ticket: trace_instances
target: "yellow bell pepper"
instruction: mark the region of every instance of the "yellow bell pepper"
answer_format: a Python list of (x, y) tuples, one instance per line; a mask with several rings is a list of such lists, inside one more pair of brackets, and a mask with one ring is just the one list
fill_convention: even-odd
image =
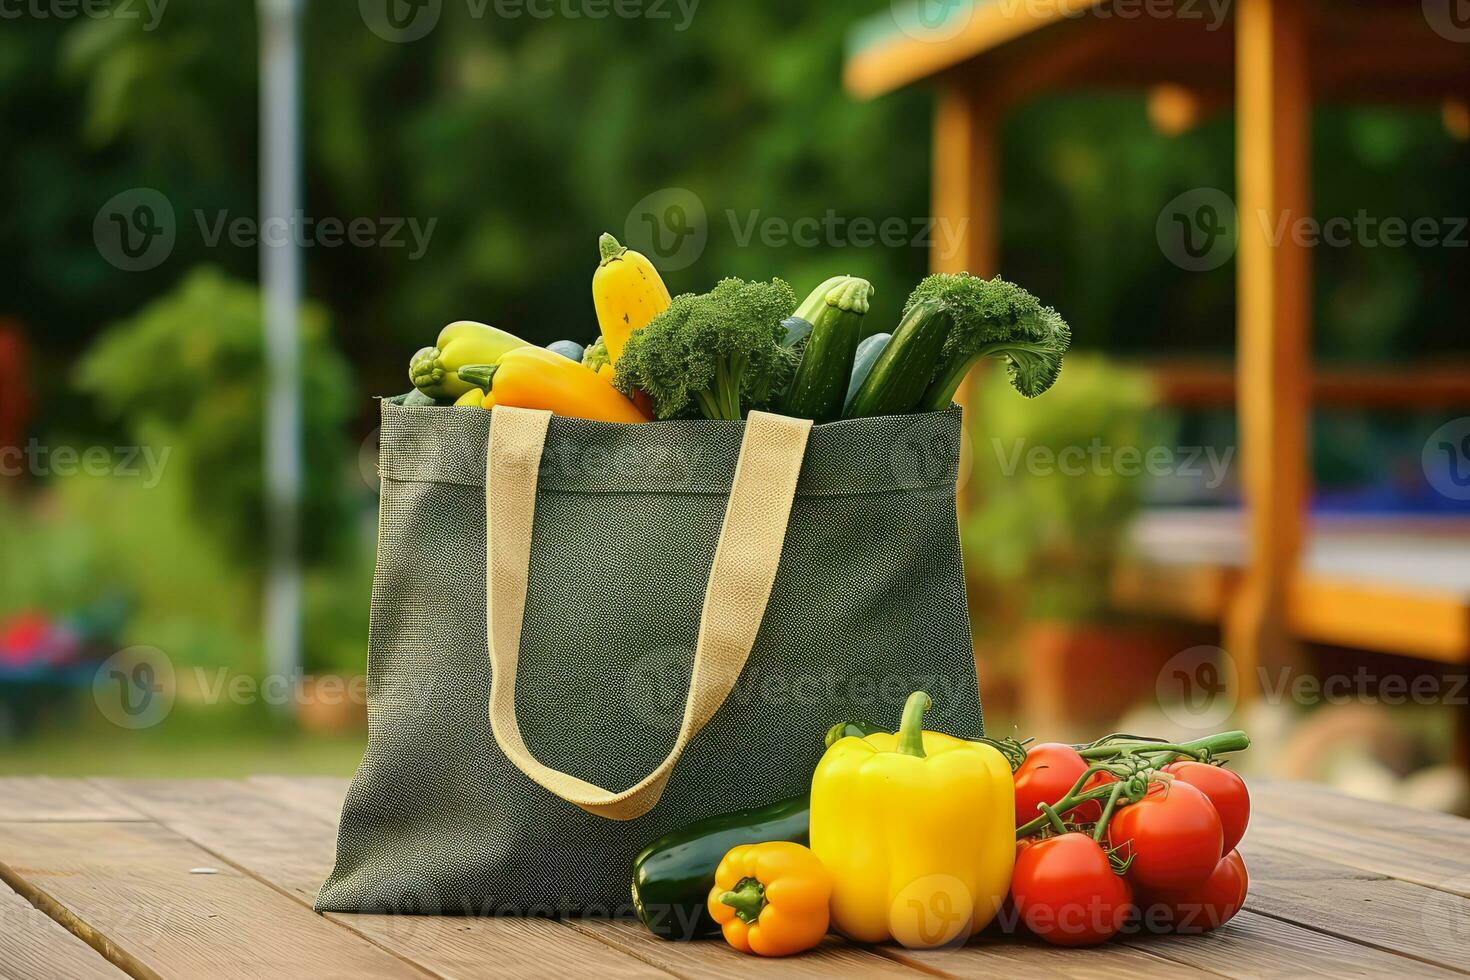
[(457, 375), (485, 392), (480, 404), (487, 409), (497, 405), (552, 411), (556, 415), (617, 423), (645, 423), (650, 419), (607, 380), (581, 364), (541, 347), (526, 346), (503, 354), (497, 364), (466, 366)]
[(922, 690), (907, 700), (899, 733), (843, 738), (829, 748), (814, 773), (811, 795), (810, 846), (833, 876), (832, 925), (853, 939), (874, 944), (892, 939), (909, 948), (930, 948), (962, 940), (990, 923), (1008, 892), (1015, 852), (1013, 776), (1008, 761), (994, 746), (921, 729), (923, 717), (932, 701)]
[(707, 901), (708, 910), (733, 949), (762, 956), (784, 956), (803, 951), (817, 945), (828, 931), (831, 884), (830, 874), (808, 848), (790, 841), (776, 841), (736, 846), (727, 852), (716, 869), (715, 880)]

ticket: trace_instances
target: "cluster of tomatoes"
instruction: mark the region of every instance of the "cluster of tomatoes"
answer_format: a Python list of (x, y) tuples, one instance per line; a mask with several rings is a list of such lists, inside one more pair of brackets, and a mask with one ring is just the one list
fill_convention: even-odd
[[(1016, 828), (1040, 835), (1020, 837), (1010, 893), (1009, 919), (1055, 945), (1076, 946), (1103, 943), (1121, 931), (1202, 932), (1221, 926), (1241, 909), (1249, 885), (1245, 866), (1236, 848), (1248, 824), (1250, 804), (1245, 782), (1234, 771), (1190, 758), (1152, 767), (1159, 759), (1135, 745), (1112, 760), (1089, 761), (1073, 746), (1057, 743), (1033, 745), (1015, 773)], [(1071, 805), (1082, 794), (1090, 798)]]

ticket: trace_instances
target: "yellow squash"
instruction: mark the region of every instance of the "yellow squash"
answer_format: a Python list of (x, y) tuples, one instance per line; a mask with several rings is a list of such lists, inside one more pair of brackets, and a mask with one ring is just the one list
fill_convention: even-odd
[(595, 308), (610, 363), (615, 364), (630, 333), (641, 328), (671, 305), (671, 296), (655, 267), (645, 256), (622, 245), (610, 234), (603, 234), (599, 241), (601, 260), (593, 278), (592, 289)]
[[(644, 423), (650, 419), (599, 374), (570, 359), (540, 347), (528, 346), (513, 350), (503, 355), (497, 364), (468, 366), (460, 370), (459, 375), (484, 392), (478, 404), (487, 409), (499, 405), (550, 411), (556, 415), (615, 423)], [(456, 404), (467, 404), (463, 399)]]
[(915, 691), (906, 704), (900, 733), (842, 738), (827, 750), (815, 773), (811, 790), (810, 847), (833, 876), (832, 926), (853, 939), (874, 944), (892, 939), (909, 948), (929, 948), (961, 941), (990, 922), (1008, 892), (1015, 852), (1013, 776), (1008, 760), (992, 746), (922, 729), (923, 715), (932, 702), (927, 694)]
[(493, 326), (472, 321), (456, 321), (444, 327), (437, 337), (435, 346), (420, 349), (411, 360), (409, 372), (411, 382), (421, 391), (434, 398), (458, 398), (474, 387), (458, 377), (458, 368), (474, 365), (496, 364), (506, 352), (528, 346), (527, 342)]

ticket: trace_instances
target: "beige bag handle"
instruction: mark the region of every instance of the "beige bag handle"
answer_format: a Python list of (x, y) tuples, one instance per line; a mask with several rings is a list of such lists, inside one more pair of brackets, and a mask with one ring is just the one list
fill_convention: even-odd
[(529, 778), (560, 798), (598, 816), (620, 821), (639, 817), (656, 806), (672, 769), (686, 747), (724, 703), (743, 669), (756, 638), (774, 582), (799, 473), (812, 422), (759, 412), (750, 412), (706, 592), (683, 719), (670, 753), (651, 773), (629, 789), (615, 793), (542, 764), (528, 751), (515, 712), (515, 681), (525, 608), (539, 468), (551, 412), (494, 406), (487, 456), (486, 501), (487, 526), (487, 635), (492, 677), (489, 711), (492, 732), (501, 750)]

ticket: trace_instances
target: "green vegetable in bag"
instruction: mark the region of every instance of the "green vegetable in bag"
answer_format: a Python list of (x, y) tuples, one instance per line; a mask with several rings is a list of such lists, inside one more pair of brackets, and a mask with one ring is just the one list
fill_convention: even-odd
[(841, 416), (855, 355), (861, 336), (864, 316), (868, 310), (873, 287), (868, 281), (857, 277), (843, 276), (830, 279), (815, 290), (794, 316), (811, 323), (811, 331), (793, 381), (779, 407), (782, 414), (824, 422)]

